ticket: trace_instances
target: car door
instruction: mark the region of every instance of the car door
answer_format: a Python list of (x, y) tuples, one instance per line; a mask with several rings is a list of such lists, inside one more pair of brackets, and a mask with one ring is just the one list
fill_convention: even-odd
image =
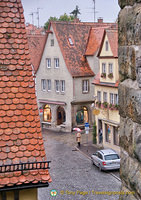
[(98, 151), (97, 163), (98, 167), (100, 164), (102, 167), (103, 158), (102, 154), (99, 152)]

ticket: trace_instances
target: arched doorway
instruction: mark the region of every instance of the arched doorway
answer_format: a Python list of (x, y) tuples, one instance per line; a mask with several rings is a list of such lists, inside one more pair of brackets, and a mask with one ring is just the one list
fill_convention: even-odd
[(66, 121), (66, 116), (64, 108), (59, 106), (57, 110), (57, 125), (59, 125), (64, 124), (62, 123)]
[(77, 111), (76, 116), (76, 120), (77, 124), (83, 124), (89, 121), (88, 112), (88, 108), (84, 106), (79, 110)]
[(46, 122), (51, 122), (51, 109), (49, 105), (45, 105), (43, 112), (43, 120)]

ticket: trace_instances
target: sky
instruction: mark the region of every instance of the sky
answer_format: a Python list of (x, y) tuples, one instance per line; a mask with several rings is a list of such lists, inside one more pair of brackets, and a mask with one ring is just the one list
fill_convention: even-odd
[[(81, 15), (79, 15), (79, 19), (83, 22), (93, 22), (94, 20), (94, 0), (21, 0), (23, 5), (24, 10), (24, 14), (26, 22), (27, 23), (32, 23), (32, 18), (31, 13), (34, 13), (33, 17), (34, 21), (34, 25), (38, 25), (37, 16), (37, 8), (41, 8), (39, 9), (40, 15), (39, 14), (40, 18), (39, 24), (40, 26), (44, 26), (45, 22), (51, 17), (58, 17), (58, 18), (65, 13), (68, 15), (76, 8), (76, 4), (79, 7)], [(118, 0), (95, 0), (96, 14), (96, 22), (98, 18), (102, 17), (104, 22), (115, 22), (118, 16), (120, 9), (118, 5)]]

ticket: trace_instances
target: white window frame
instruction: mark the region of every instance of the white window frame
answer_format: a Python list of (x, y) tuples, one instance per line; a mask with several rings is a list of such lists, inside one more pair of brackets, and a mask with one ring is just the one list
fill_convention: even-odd
[(82, 92), (84, 93), (88, 93), (89, 91), (89, 80), (83, 80), (82, 83)]
[(47, 91), (51, 91), (51, 79), (47, 79)]
[(113, 73), (113, 63), (109, 63), (109, 74), (112, 73)]
[(110, 93), (110, 104), (114, 104), (114, 94), (112, 93)]
[(42, 91), (46, 91), (46, 79), (41, 79), (41, 85)]
[(51, 46), (54, 46), (54, 39), (51, 39), (50, 43), (51, 41)]
[(47, 68), (51, 68), (51, 58), (46, 58), (46, 64)]
[(114, 94), (114, 104), (117, 105), (118, 105), (118, 94)]
[(103, 92), (103, 102), (107, 102), (107, 92)]
[(106, 63), (102, 63), (102, 73), (106, 73)]
[(54, 66), (55, 68), (59, 68), (59, 58), (54, 58)]
[(97, 99), (100, 103), (101, 101), (101, 91), (97, 91)]
[(55, 80), (55, 88), (56, 92), (59, 92), (59, 80)]
[(65, 91), (65, 80), (61, 80), (60, 82), (61, 92), (64, 93)]

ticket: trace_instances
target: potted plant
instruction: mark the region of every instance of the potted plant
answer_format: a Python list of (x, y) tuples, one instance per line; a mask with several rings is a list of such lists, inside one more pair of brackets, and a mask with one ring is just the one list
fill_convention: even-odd
[(101, 105), (101, 101), (98, 101), (98, 106), (100, 109)]
[(109, 73), (108, 76), (109, 78), (113, 78), (113, 73)]
[(101, 76), (102, 78), (106, 78), (106, 73), (101, 73)]
[(114, 109), (113, 104), (110, 104), (109, 107), (110, 110), (113, 110)]
[(108, 103), (107, 102), (103, 102), (103, 107), (106, 108), (108, 107)]
[(119, 105), (117, 104), (116, 103), (114, 107), (117, 111), (119, 109)]

